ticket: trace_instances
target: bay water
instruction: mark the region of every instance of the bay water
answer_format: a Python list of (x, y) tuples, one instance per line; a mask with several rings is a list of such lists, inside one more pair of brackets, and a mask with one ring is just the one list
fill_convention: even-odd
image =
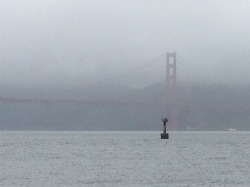
[(147, 132), (132, 132), (128, 131), (124, 132), (77, 132), (41, 132), (23, 131), (19, 132), (3, 131), (0, 134), (0, 186), (31, 186), (42, 187), (47, 186), (51, 187), (74, 186), (140, 186), (250, 186), (250, 132), (227, 131), (223, 132), (169, 132), (169, 140), (160, 140), (160, 132), (149, 131)]

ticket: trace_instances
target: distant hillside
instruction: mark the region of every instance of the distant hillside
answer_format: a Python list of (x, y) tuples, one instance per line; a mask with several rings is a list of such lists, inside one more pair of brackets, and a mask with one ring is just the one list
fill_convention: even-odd
[[(116, 85), (96, 85), (89, 87), (56, 88), (30, 88), (18, 87), (6, 89), (2, 88), (2, 96), (6, 95), (16, 97), (32, 97), (37, 98), (41, 97), (45, 98), (76, 99), (99, 101), (111, 101), (126, 102), (129, 104), (121, 105), (105, 105), (81, 106), (61, 104), (48, 105), (44, 104), (22, 104), (4, 103), (0, 104), (0, 130), (161, 130), (161, 118), (164, 114), (171, 119), (171, 107), (165, 104), (167, 99), (165, 82), (160, 82), (141, 89), (135, 89), (124, 86)], [(235, 128), (239, 130), (250, 130), (250, 93), (250, 87), (246, 87), (222, 85), (207, 85), (183, 84), (179, 83), (177, 92), (178, 100), (177, 114), (178, 118), (178, 130), (225, 130), (231, 128)], [(168, 126), (169, 130), (174, 127)]]
[(25, 98), (29, 98), (52, 99), (61, 99), (92, 100), (96, 101), (101, 100), (120, 100), (125, 97), (129, 95), (133, 94), (137, 91), (135, 89), (125, 86), (110, 84), (96, 84), (88, 86), (64, 86), (60, 85), (56, 86), (43, 86), (39, 87), (34, 85), (35, 86), (6, 86), (0, 85), (1, 92), (0, 96), (3, 97)]

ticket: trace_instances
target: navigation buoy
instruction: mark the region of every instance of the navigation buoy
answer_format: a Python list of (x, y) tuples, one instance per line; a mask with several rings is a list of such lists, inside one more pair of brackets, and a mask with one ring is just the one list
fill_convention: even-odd
[(168, 121), (169, 120), (165, 117), (164, 119), (162, 116), (163, 128), (163, 133), (161, 133), (161, 139), (169, 139), (169, 135), (166, 131), (166, 124)]

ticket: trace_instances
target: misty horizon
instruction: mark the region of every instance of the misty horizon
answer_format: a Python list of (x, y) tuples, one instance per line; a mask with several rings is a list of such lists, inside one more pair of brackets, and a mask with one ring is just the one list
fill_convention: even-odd
[[(13, 129), (73, 129), (77, 128), (90, 129), (91, 124), (96, 124), (104, 123), (103, 129), (154, 129), (154, 125), (162, 115), (169, 114), (169, 108), (135, 106), (128, 108), (121, 106), (115, 108), (111, 106), (106, 108), (100, 105), (96, 107), (60, 105), (54, 105), (9, 103), (3, 98), (52, 99), (75, 99), (101, 101), (155, 102), (162, 103), (166, 102), (166, 52), (177, 52), (177, 91), (183, 104), (180, 108), (181, 129), (185, 130), (188, 126), (194, 129), (224, 129), (236, 124), (236, 120), (241, 121), (240, 128), (244, 130), (248, 129), (248, 108), (243, 107), (249, 103), (250, 70), (249, 65), (250, 59), (250, 40), (249, 36), (250, 30), (250, 4), (246, 1), (196, 1), (192, 2), (186, 1), (161, 0), (151, 1), (130, 0), (124, 1), (77, 0), (71, 1), (61, 0), (40, 0), (6, 1), (0, 0), (0, 34), (1, 38), (0, 47), (0, 84), (2, 103), (0, 108), (2, 112), (0, 120), (3, 126)], [(92, 117), (100, 113), (101, 119), (95, 121)], [(192, 110), (184, 104), (201, 107)], [(185, 118), (189, 118), (189, 124), (185, 123)], [(213, 124), (208, 123), (212, 118)], [(230, 114), (237, 114), (235, 118)], [(218, 123), (218, 127), (212, 126)], [(144, 121), (145, 127), (141, 126)], [(211, 104), (213, 108), (208, 109)]]

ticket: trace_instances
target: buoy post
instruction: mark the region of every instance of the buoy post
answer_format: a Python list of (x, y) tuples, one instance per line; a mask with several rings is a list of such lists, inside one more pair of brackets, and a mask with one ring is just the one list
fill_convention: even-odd
[(168, 121), (169, 120), (165, 117), (166, 118), (162, 118), (163, 126), (163, 132), (161, 134), (161, 139), (169, 139), (169, 135), (166, 131), (166, 124)]

